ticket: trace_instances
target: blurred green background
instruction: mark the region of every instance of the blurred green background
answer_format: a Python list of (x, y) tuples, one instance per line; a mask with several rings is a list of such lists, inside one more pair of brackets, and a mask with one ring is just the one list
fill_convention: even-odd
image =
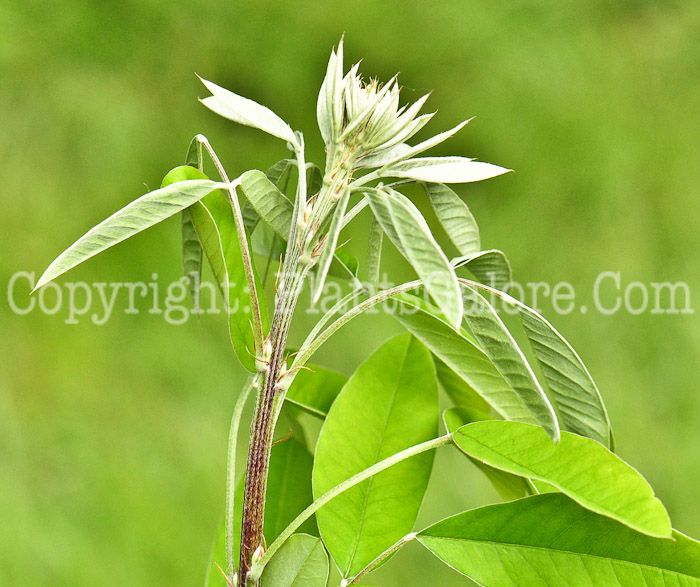
[[(397, 1), (295, 2), (234, 1), (48, 2), (0, 0), (0, 149), (3, 180), (0, 209), (0, 585), (200, 585), (223, 503), (226, 441), (230, 412), (245, 375), (232, 356), (221, 317), (206, 316), (175, 327), (141, 303), (140, 314), (125, 314), (122, 301), (109, 322), (99, 327), (84, 316), (77, 325), (66, 324), (67, 312), (14, 314), (6, 294), (11, 276), (20, 270), (40, 274), (54, 257), (84, 231), (159, 182), (166, 171), (182, 162), (189, 141), (198, 131), (208, 135), (233, 176), (251, 167), (265, 168), (288, 153), (280, 141), (216, 117), (195, 100), (206, 95), (193, 72), (266, 104), (306, 135), (309, 158), (320, 161), (323, 148), (315, 126), (315, 100), (330, 49), (345, 31), (347, 63), (364, 57), (363, 72), (385, 79), (400, 70), (404, 101), (435, 89), (429, 105), (440, 110), (421, 138), (476, 115), (469, 127), (434, 152), (471, 156), (516, 169), (516, 174), (458, 188), (480, 222), (485, 245), (507, 251), (519, 282), (571, 282), (577, 291), (577, 309), (568, 315), (556, 315), (547, 299), (537, 304), (583, 356), (607, 401), (620, 453), (645, 475), (667, 506), (677, 528), (699, 538), (700, 432), (700, 196), (700, 2), (623, 0), (405, 3)], [(89, 262), (61, 281), (149, 281), (155, 272), (162, 285), (180, 277), (179, 224), (174, 218)], [(687, 282), (693, 314), (602, 314), (591, 309), (593, 284), (601, 271), (620, 271), (622, 283)], [(497, 498), (469, 462), (450, 449), (439, 452), (421, 523)], [(390, 317), (373, 315), (348, 327), (317, 358), (347, 374), (399, 326)], [(412, 544), (372, 578), (373, 585), (462, 585), (467, 582)], [(385, 265), (394, 280), (411, 274), (392, 250)], [(28, 305), (26, 279), (13, 288), (17, 306)], [(314, 316), (301, 316), (292, 338), (299, 340)]]

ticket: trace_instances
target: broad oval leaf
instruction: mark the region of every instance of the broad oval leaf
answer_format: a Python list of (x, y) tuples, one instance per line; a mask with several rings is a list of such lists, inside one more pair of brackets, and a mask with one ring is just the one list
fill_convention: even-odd
[(200, 77), (201, 81), (213, 95), (200, 101), (211, 110), (223, 117), (244, 125), (256, 128), (289, 142), (294, 146), (298, 146), (297, 140), (290, 126), (268, 108), (257, 103), (252, 100), (245, 98)]
[(512, 170), (491, 164), (477, 161), (462, 157), (428, 157), (410, 159), (385, 167), (378, 174), (383, 177), (389, 177), (406, 178), (424, 182), (437, 183), (459, 183), (474, 182), (489, 179), (506, 173)]
[(140, 232), (170, 217), (197, 202), (215, 189), (227, 187), (223, 184), (206, 179), (179, 182), (143, 195), (91, 229), (54, 260), (42, 275), (36, 285), (34, 291), (86, 260)]
[(435, 308), (415, 296), (404, 294), (396, 297), (400, 304), (394, 315), (405, 328), (420, 340), (453, 371), (463, 379), (467, 384), (490, 404), (495, 411), (507, 419), (540, 425), (539, 417), (546, 417), (545, 423), (549, 421), (549, 410), (539, 410), (534, 414), (526, 403), (523, 397), (507, 383), (486, 354), (466, 332), (452, 328)]
[[(422, 344), (408, 334), (389, 340), (358, 368), (333, 404), (324, 423), (317, 445), (313, 478), (314, 497), (318, 497), (353, 475), (402, 450), (436, 437), (438, 418), (437, 387), (431, 355)], [(355, 575), (377, 556), (412, 529), (426, 489), (431, 470), (433, 457), (431, 452), (407, 460), (342, 493), (316, 513), (321, 535), (344, 577)]]
[(586, 508), (614, 519), (637, 531), (651, 536), (666, 537), (671, 536), (671, 524), (666, 510), (644, 478), (633, 468), (596, 441), (564, 431), (559, 444), (553, 444), (541, 428), (523, 423), (500, 421), (483, 421), (465, 425), (454, 434), (454, 442), (466, 454), (488, 465), (513, 474), (546, 482), (561, 491)]
[(258, 170), (252, 170), (244, 173), (240, 178), (240, 184), (244, 194), (247, 199), (259, 215), (274, 231), (279, 237), (286, 241), (288, 237), (293, 215), (293, 205), (267, 177), (264, 173)]
[(427, 183), (423, 185), (429, 201), (437, 217), (448, 236), (461, 255), (469, 255), (479, 252), (481, 248), (479, 230), (476, 222), (468, 207), (453, 190), (443, 184), (435, 184)]
[(506, 256), (502, 251), (493, 249), (459, 257), (451, 260), (451, 263), (455, 269), (463, 267), (467, 269), (480, 282), (498, 290), (506, 290), (512, 281), (512, 273), (509, 261)]
[(320, 539), (306, 534), (294, 534), (286, 541), (272, 558), (266, 566), (260, 579), (261, 587), (326, 587), (329, 573), (329, 561), (328, 556)]
[[(504, 501), (511, 501), (533, 494), (532, 488), (527, 479), (492, 467), (476, 459), (469, 457), (473, 464), (482, 471), (489, 480)], [(455, 432), (464, 425), (474, 422), (492, 420), (491, 416), (473, 409), (460, 407), (447, 410), (443, 414), (443, 421), (448, 432)]]
[(311, 371), (301, 370), (297, 373), (285, 397), (286, 401), (298, 406), (305, 411), (317, 417), (325, 418), (333, 402), (347, 381), (347, 377), (335, 371), (309, 364)]
[(530, 497), (513, 502), (474, 509), (443, 520), (420, 532), (417, 540), (451, 567), (482, 585), (504, 587), (578, 587), (583, 585), (598, 587), (640, 587), (700, 586), (700, 543), (674, 531), (672, 540), (651, 537), (640, 534), (619, 523), (585, 509), (561, 494), (548, 494)]
[(484, 351), (503, 378), (519, 396), (540, 424), (554, 441), (558, 441), (560, 431), (556, 415), (550, 402), (521, 349), (492, 306), (477, 290), (466, 285), (463, 289), (465, 307), (464, 318), (480, 347)]
[[(232, 209), (227, 195), (217, 189), (189, 208), (193, 226), (209, 263), (228, 312), (228, 322), (230, 338), (235, 352), (242, 365), (255, 374), (255, 339), (250, 322), (254, 300), (248, 286)], [(262, 286), (255, 273), (257, 298), (256, 302), (259, 309), (264, 331), (268, 329), (268, 316)], [(164, 182), (184, 175), (205, 177), (201, 171), (190, 167), (179, 167), (168, 173)]]
[(458, 326), (461, 322), (463, 310), (461, 296), (454, 271), (446, 257), (433, 237), (425, 220), (413, 203), (400, 193), (385, 187), (380, 189), (369, 189), (363, 190), (378, 221), (386, 233), (402, 255), (408, 260), (424, 283), (427, 291), (452, 325)]

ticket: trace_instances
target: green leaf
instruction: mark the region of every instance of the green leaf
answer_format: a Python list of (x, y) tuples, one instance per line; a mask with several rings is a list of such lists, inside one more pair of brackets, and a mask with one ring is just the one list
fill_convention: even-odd
[(470, 255), (480, 251), (481, 246), (478, 226), (468, 207), (453, 190), (442, 184), (434, 184), (428, 183), (423, 185), (431, 206), (450, 239), (461, 255)]
[(135, 200), (90, 230), (54, 260), (39, 279), (34, 291), (86, 260), (140, 232), (170, 217), (197, 202), (212, 191), (226, 185), (208, 180), (191, 180), (177, 183), (148, 193)]
[[(472, 463), (482, 471), (492, 484), (500, 496), (505, 501), (515, 500), (533, 493), (530, 485), (526, 479), (489, 466), (478, 460), (469, 457)], [(464, 425), (479, 421), (485, 421), (494, 419), (489, 415), (475, 410), (462, 407), (446, 410), (443, 415), (443, 421), (448, 432), (455, 432)]]
[(321, 367), (309, 365), (311, 371), (301, 370), (297, 373), (285, 399), (289, 402), (300, 407), (305, 411), (317, 417), (325, 418), (333, 402), (347, 381), (345, 376), (334, 371)]
[(504, 253), (498, 250), (488, 250), (450, 260), (455, 269), (463, 267), (469, 270), (472, 275), (479, 281), (498, 290), (505, 290), (512, 281), (512, 274), (510, 265)]
[(222, 519), (215, 539), (211, 547), (210, 552), (208, 565), (204, 583), (205, 587), (229, 587), (224, 575), (226, 566), (225, 533), (225, 520)]
[(263, 172), (256, 170), (252, 170), (245, 173), (240, 177), (241, 187), (247, 199), (262, 219), (267, 222), (277, 235), (286, 241), (288, 237), (293, 215), (293, 205), (267, 177)]
[(323, 175), (319, 167), (312, 163), (307, 163), (307, 188), (308, 196), (310, 197), (316, 194), (321, 190), (323, 183)]
[(367, 281), (372, 291), (376, 290), (379, 282), (383, 235), (384, 234), (380, 224), (375, 217), (372, 217), (369, 230), (368, 244), (367, 265), (366, 275)]
[(462, 157), (427, 157), (410, 159), (392, 165), (381, 170), (379, 175), (383, 177), (389, 177), (406, 178), (424, 182), (437, 183), (462, 183), (479, 181), (489, 179), (508, 172), (512, 170), (487, 163), (475, 161)]
[(492, 421), (471, 423), (459, 429), (454, 436), (454, 443), (468, 455), (490, 466), (521, 476), (543, 481), (555, 487), (591, 511), (610, 517), (638, 531), (651, 536), (666, 537), (671, 535), (670, 521), (664, 506), (655, 496), (651, 487), (638, 472), (606, 448), (593, 440), (563, 431), (560, 444), (553, 444), (541, 428), (516, 422)]
[(334, 257), (329, 269), (328, 275), (339, 278), (352, 281), (357, 278), (359, 267), (359, 263), (356, 257), (344, 250), (338, 249), (335, 253)]
[(533, 414), (519, 393), (511, 388), (484, 352), (468, 334), (462, 330), (458, 331), (451, 327), (439, 313), (428, 304), (414, 296), (404, 294), (396, 297), (401, 305), (394, 315), (405, 328), (420, 340), (451, 369), (458, 375), (475, 391), (491, 405), (493, 409), (507, 419), (535, 424), (539, 424), (537, 414)]
[(329, 563), (328, 556), (320, 539), (306, 534), (293, 534), (272, 558), (261, 575), (261, 587), (326, 587), (329, 573)]
[[(318, 441), (314, 466), (313, 487), (316, 498), (357, 473), (402, 450), (435, 437), (438, 419), (437, 387), (432, 359), (425, 347), (410, 336), (405, 335), (389, 340), (360, 366), (345, 386), (329, 411)], [(344, 577), (354, 575), (386, 549), (412, 529), (426, 489), (432, 465), (432, 453), (426, 453), (400, 463), (346, 491), (319, 510), (316, 515), (323, 539)]]
[(465, 308), (464, 318), (480, 347), (486, 354), (503, 378), (520, 397), (539, 423), (556, 443), (559, 438), (559, 425), (553, 408), (521, 349), (501, 320), (496, 311), (480, 293), (469, 286), (463, 287)]
[(427, 291), (452, 325), (458, 326), (461, 322), (463, 310), (461, 297), (454, 270), (433, 237), (425, 220), (415, 206), (404, 195), (385, 187), (380, 189), (369, 189), (363, 190), (377, 219), (386, 233), (402, 255), (408, 260), (424, 283)]
[(289, 142), (294, 146), (298, 146), (298, 142), (292, 130), (286, 122), (268, 108), (234, 93), (200, 77), (201, 81), (213, 95), (200, 101), (214, 112), (225, 118), (232, 120), (240, 124), (256, 128)]
[[(252, 314), (253, 298), (248, 288), (239, 240), (237, 234), (232, 210), (227, 195), (218, 189), (190, 208), (193, 225), (211, 268), (226, 307), (231, 309), (228, 316), (229, 333), (234, 350), (242, 365), (255, 374), (255, 341), (250, 322)], [(262, 288), (256, 273), (257, 303), (259, 307), (264, 331), (268, 330), (268, 316)], [(194, 176), (204, 174), (193, 168), (188, 168), (187, 173)], [(179, 174), (180, 167), (170, 173)]]
[(471, 510), (443, 520), (419, 533), (417, 540), (450, 566), (482, 585), (505, 587), (577, 587), (581, 586), (614, 587), (640, 587), (700, 586), (700, 543), (674, 531), (673, 540), (653, 538), (637, 533), (614, 521), (586, 510), (560, 493), (535, 496), (513, 502)]
[(433, 357), (435, 365), (438, 381), (447, 394), (455, 405), (469, 408), (486, 413), (490, 411), (490, 404), (485, 400), (468, 384), (443, 361), (435, 355)]
[(324, 284), (329, 271), (330, 266), (334, 258), (340, 233), (343, 227), (342, 222), (350, 197), (350, 190), (344, 189), (333, 212), (332, 218), (329, 229), (325, 237), (325, 242), (322, 249), (321, 256), (318, 262), (318, 267), (312, 291), (312, 304), (317, 303), (323, 291)]

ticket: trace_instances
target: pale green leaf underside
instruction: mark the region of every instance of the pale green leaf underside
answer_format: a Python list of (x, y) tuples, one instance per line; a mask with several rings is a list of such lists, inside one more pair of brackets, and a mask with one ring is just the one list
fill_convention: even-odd
[(462, 267), (467, 269), (479, 282), (499, 290), (505, 290), (511, 282), (512, 278), (512, 273), (509, 261), (503, 252), (495, 249), (493, 250), (482, 251), (450, 260), (455, 269)]
[(259, 215), (274, 231), (280, 238), (287, 240), (293, 214), (293, 205), (267, 177), (264, 173), (258, 170), (251, 170), (243, 174), (240, 178), (240, 184), (244, 194), (247, 199)]
[(426, 157), (410, 159), (387, 167), (381, 170), (380, 176), (406, 178), (424, 182), (437, 183), (462, 183), (479, 181), (489, 179), (508, 172), (511, 170), (491, 164), (477, 161), (462, 157)]
[(488, 465), (513, 474), (546, 482), (564, 493), (591, 511), (610, 517), (638, 531), (653, 536), (666, 537), (671, 535), (670, 521), (664, 506), (654, 495), (653, 490), (638, 472), (602, 445), (590, 439), (563, 431), (560, 443), (554, 445), (541, 428), (523, 423), (500, 421), (484, 421), (469, 424), (459, 429), (454, 436), (454, 443), (468, 455)]
[(673, 540), (654, 538), (637, 533), (619, 523), (589, 511), (559, 493), (531, 497), (508, 503), (471, 510), (443, 520), (421, 532), (417, 540), (447, 564), (482, 585), (490, 587), (692, 587), (700, 586), (700, 544), (675, 531)]
[[(357, 473), (402, 450), (436, 437), (438, 413), (437, 385), (431, 356), (422, 344), (407, 334), (388, 341), (361, 365), (345, 386), (329, 411), (318, 441), (314, 467), (313, 487), (316, 498)], [(316, 513), (321, 535), (344, 577), (355, 575), (377, 556), (412, 529), (429, 479), (433, 457), (432, 451), (407, 460), (342, 493)]]
[(481, 248), (479, 230), (476, 222), (468, 207), (453, 190), (442, 184), (429, 184), (423, 184), (430, 203), (437, 217), (448, 236), (461, 255), (469, 255), (479, 252)]
[(140, 232), (170, 217), (197, 202), (213, 190), (227, 186), (210, 180), (190, 180), (170, 185), (148, 193), (135, 200), (90, 230), (53, 261), (38, 281), (35, 290), (49, 282), (88, 259)]
[(432, 235), (423, 217), (413, 203), (401, 194), (388, 188), (377, 189), (368, 189), (364, 191), (374, 214), (384, 231), (399, 251), (412, 266), (423, 281), (428, 292), (450, 323), (456, 326), (460, 324), (462, 317), (462, 300), (454, 271), (446, 257)]
[(306, 534), (293, 534), (282, 546), (266, 566), (260, 580), (262, 587), (326, 587), (329, 573), (329, 559), (320, 539)]

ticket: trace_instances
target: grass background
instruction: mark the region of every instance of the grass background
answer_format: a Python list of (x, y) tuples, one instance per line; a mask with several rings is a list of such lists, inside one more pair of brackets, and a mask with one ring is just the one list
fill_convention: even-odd
[[(287, 154), (281, 142), (218, 118), (196, 102), (206, 94), (193, 72), (270, 106), (294, 127), (305, 131), (310, 159), (321, 160), (322, 146), (315, 127), (315, 101), (330, 48), (346, 32), (347, 63), (364, 57), (363, 72), (386, 79), (400, 69), (405, 101), (434, 88), (430, 104), (439, 111), (429, 128), (435, 133), (475, 114), (478, 119), (435, 153), (473, 156), (516, 169), (515, 174), (458, 189), (480, 221), (485, 246), (507, 251), (518, 282), (572, 282), (581, 304), (591, 305), (593, 282), (601, 271), (620, 271), (622, 282), (687, 281), (695, 314), (554, 313), (548, 300), (538, 304), (581, 353), (607, 401), (621, 456), (636, 465), (658, 491), (678, 529), (700, 537), (697, 488), (700, 483), (700, 278), (697, 256), (700, 249), (700, 6), (697, 2), (624, 0), (403, 3), (398, 1), (297, 2), (143, 1), (103, 2), (0, 0), (0, 286), (0, 585), (199, 585), (223, 502), (226, 437), (230, 413), (244, 376), (229, 350), (222, 319), (210, 315), (175, 327), (156, 314), (124, 315), (123, 304), (106, 324), (64, 324), (68, 313), (15, 315), (10, 309), (6, 289), (15, 271), (39, 272), (83, 231), (158, 183), (166, 171), (182, 161), (190, 138), (199, 131), (209, 136), (233, 176), (251, 167), (264, 168)], [(178, 222), (172, 219), (87, 263), (63, 281), (149, 281), (155, 272), (163, 284), (180, 277)], [(422, 522), (497, 499), (475, 469), (451, 449), (438, 453), (435, 475), (421, 517)], [(399, 326), (386, 316), (353, 323), (318, 358), (348, 374)], [(466, 583), (413, 544), (374, 576), (373, 584), (404, 585), (416, 578), (447, 586)], [(411, 274), (393, 252), (385, 266), (395, 280)], [(26, 281), (14, 289), (17, 304), (26, 304)], [(310, 322), (302, 316), (292, 338), (298, 339)]]

